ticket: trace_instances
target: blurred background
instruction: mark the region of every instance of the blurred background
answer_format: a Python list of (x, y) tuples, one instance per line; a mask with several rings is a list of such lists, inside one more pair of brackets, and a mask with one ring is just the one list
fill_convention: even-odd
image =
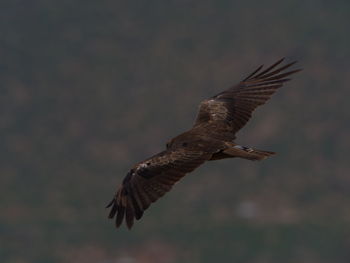
[[(0, 3), (0, 124), (1, 140), (0, 191), (0, 261), (14, 263), (74, 262), (97, 263), (202, 263), (220, 262), (255, 263), (350, 262), (350, 150), (349, 124), (350, 68), (349, 1), (294, 0), (278, 1), (181, 0), (157, 1), (12, 0)], [(260, 163), (237, 159), (207, 163), (184, 179), (168, 194), (151, 207), (131, 231), (124, 229), (116, 230), (112, 221), (108, 220), (105, 207), (128, 170), (135, 163), (162, 150), (167, 140), (191, 127), (200, 101), (221, 91), (236, 83), (261, 64), (270, 64), (285, 56), (289, 62), (296, 59), (304, 70), (274, 96), (270, 102), (256, 111), (254, 117), (237, 137), (240, 144), (278, 152), (277, 156)]]

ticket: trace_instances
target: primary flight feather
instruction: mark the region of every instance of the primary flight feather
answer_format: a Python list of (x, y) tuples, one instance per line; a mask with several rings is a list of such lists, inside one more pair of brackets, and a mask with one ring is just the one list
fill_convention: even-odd
[(206, 161), (237, 157), (252, 160), (262, 160), (276, 153), (260, 150), (238, 145), (234, 142), (236, 133), (247, 123), (256, 107), (263, 104), (286, 82), (291, 80), (287, 77), (301, 70), (299, 69), (285, 71), (297, 62), (294, 62), (281, 66), (283, 58), (266, 69), (261, 66), (243, 80), (236, 85), (208, 99), (201, 102), (193, 128), (181, 134), (168, 142), (165, 150), (135, 165), (127, 174), (114, 197), (107, 207), (111, 207), (109, 218), (116, 217), (115, 222), (117, 228), (125, 221), (129, 230), (133, 225), (135, 220), (140, 219), (147, 208), (171, 189), (173, 185), (185, 175), (191, 172)]

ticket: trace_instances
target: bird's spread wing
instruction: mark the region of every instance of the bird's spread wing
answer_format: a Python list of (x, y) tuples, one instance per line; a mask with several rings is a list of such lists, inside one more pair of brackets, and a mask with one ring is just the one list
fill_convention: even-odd
[(211, 98), (201, 102), (198, 114), (194, 126), (212, 122), (221, 122), (225, 124), (234, 138), (234, 134), (239, 130), (247, 123), (256, 107), (263, 104), (286, 82), (290, 80), (290, 79), (286, 77), (301, 70), (299, 69), (285, 72), (285, 70), (297, 62), (293, 62), (280, 67), (280, 65), (284, 59), (282, 59), (266, 69), (261, 66), (238, 84), (222, 92)]
[(211, 157), (211, 154), (198, 150), (174, 149), (172, 150), (164, 151), (135, 166), (125, 178), (115, 197), (107, 207), (112, 207), (108, 218), (113, 218), (116, 214), (116, 227), (120, 226), (125, 218), (128, 228), (131, 228), (135, 219), (140, 219), (145, 211), (151, 204), (161, 197), (172, 188), (172, 186), (186, 174), (192, 171)]

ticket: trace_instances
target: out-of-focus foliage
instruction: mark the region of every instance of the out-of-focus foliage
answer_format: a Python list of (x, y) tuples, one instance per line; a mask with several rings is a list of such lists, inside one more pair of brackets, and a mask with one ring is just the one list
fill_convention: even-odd
[[(191, 263), (201, 262), (298, 263), (348, 262), (350, 238), (350, 204), (349, 127), (350, 66), (349, 1), (293, 0), (246, 1), (210, 0), (143, 1), (15, 0), (0, 3), (0, 124), (1, 136), (0, 261), (14, 263), (41, 262), (166, 263), (178, 262)], [(251, 162), (244, 160), (227, 160), (208, 163), (180, 182), (168, 195), (151, 207), (131, 232), (124, 229), (117, 231), (107, 219), (104, 207), (132, 164), (161, 150), (168, 139), (191, 126), (199, 102), (237, 82), (261, 63), (271, 63), (283, 56), (297, 60), (304, 69), (264, 107), (259, 108), (251, 122), (239, 133), (238, 143), (278, 152), (277, 156), (263, 162)]]

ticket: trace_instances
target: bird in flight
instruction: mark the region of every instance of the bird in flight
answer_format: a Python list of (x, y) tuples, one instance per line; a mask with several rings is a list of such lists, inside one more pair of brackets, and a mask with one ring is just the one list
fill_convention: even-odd
[(235, 134), (247, 123), (256, 107), (265, 103), (285, 82), (290, 81), (288, 77), (302, 69), (287, 71), (295, 62), (283, 65), (284, 58), (265, 69), (261, 66), (236, 85), (200, 103), (196, 119), (192, 128), (170, 140), (166, 145), (165, 150), (135, 165), (127, 174), (112, 200), (106, 208), (111, 208), (108, 218), (115, 218), (115, 224), (118, 229), (125, 220), (128, 229), (132, 228), (135, 219), (139, 220), (143, 215), (144, 211), (167, 192), (171, 190), (172, 186), (183, 177), (207, 161), (238, 157), (250, 160), (262, 160), (276, 153), (273, 152), (255, 149), (250, 147), (241, 146), (235, 143)]

